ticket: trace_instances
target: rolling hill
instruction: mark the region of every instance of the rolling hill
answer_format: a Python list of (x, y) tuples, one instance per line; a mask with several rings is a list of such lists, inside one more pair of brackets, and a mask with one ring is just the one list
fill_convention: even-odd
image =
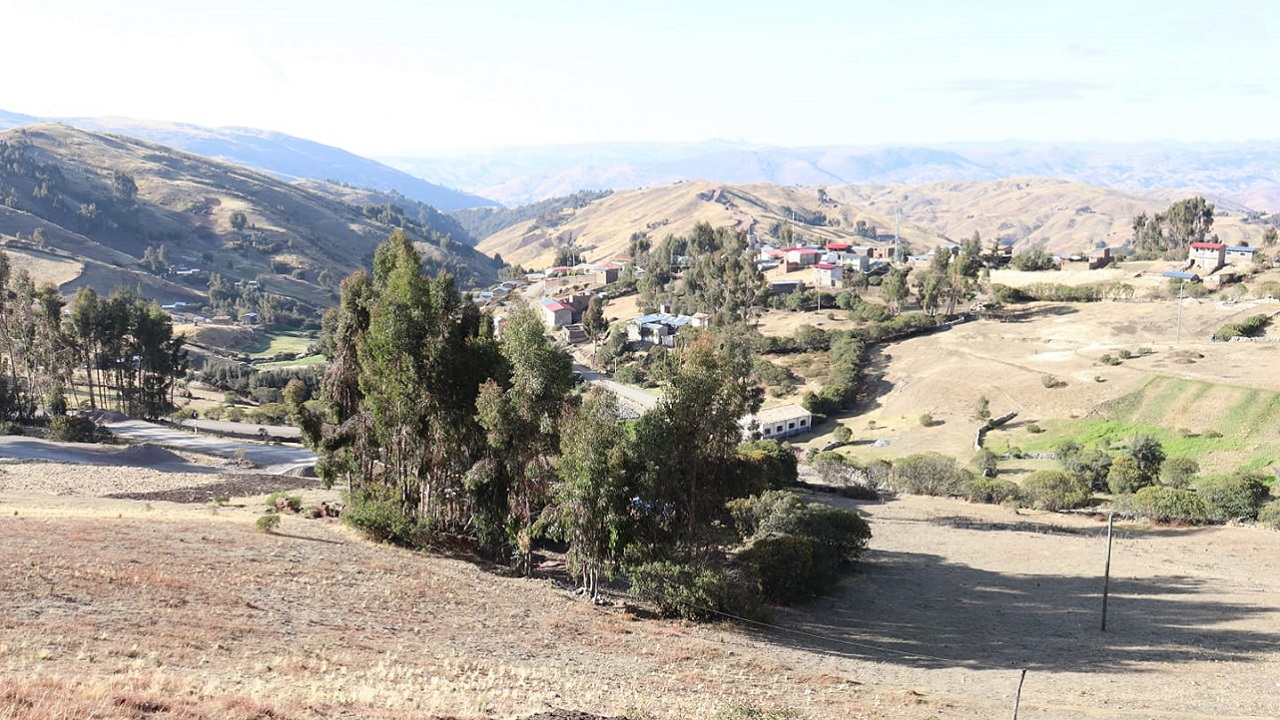
[[(558, 245), (573, 241), (594, 262), (625, 251), (632, 232), (648, 232), (652, 237), (688, 233), (697, 222), (736, 227), (764, 239), (789, 223), (801, 241), (866, 241), (854, 232), (859, 221), (875, 227), (884, 243), (893, 236), (897, 211), (901, 211), (899, 236), (914, 249), (924, 250), (944, 241), (971, 237), (975, 231), (988, 240), (995, 238), (1013, 242), (1018, 249), (1041, 243), (1052, 252), (1076, 252), (1102, 241), (1117, 247), (1132, 237), (1132, 218), (1141, 212), (1161, 212), (1173, 201), (1191, 194), (1167, 193), (1167, 197), (1153, 198), (1067, 181), (1036, 178), (975, 182), (943, 182), (920, 185), (840, 186), (805, 187), (756, 184), (723, 186), (700, 180), (620, 192), (505, 228), (481, 240), (478, 248), (489, 254), (500, 253), (507, 262), (536, 267), (549, 265)], [(1215, 220), (1214, 230), (1226, 243), (1259, 242), (1265, 228), (1247, 223), (1238, 206), (1228, 206)]]
[[(278, 180), (263, 173), (127, 137), (88, 132), (61, 125), (42, 123), (0, 133), (0, 235), (20, 266), (56, 268), (52, 279), (66, 293), (87, 285), (105, 293), (120, 285), (141, 288), (143, 293), (167, 303), (179, 300), (207, 306), (211, 277), (218, 274), (227, 286), (258, 283), (257, 295), (277, 297), (280, 312), (309, 317), (333, 302), (337, 282), (346, 274), (369, 263), (374, 248), (398, 225), (419, 241), (426, 269), (453, 271), (462, 286), (485, 284), (496, 278), (497, 264), (471, 248), (468, 237), (450, 238), (460, 228), (447, 220), (434, 225), (373, 194), (342, 199), (350, 189), (331, 187), (325, 193)], [(233, 302), (244, 300), (243, 293), (223, 289)]]
[(376, 161), (330, 146), (277, 132), (238, 127), (210, 128), (181, 123), (150, 121), (119, 117), (42, 119), (20, 114), (0, 111), (0, 130), (41, 122), (55, 121), (85, 130), (130, 136), (233, 164), (254, 168), (288, 181), (307, 179), (331, 181), (383, 191), (396, 191), (407, 197), (443, 210), (496, 205), (495, 201), (429, 182)]

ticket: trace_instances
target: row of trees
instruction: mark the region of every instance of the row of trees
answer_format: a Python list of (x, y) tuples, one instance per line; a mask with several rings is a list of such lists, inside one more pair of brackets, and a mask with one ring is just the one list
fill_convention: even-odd
[(85, 401), (89, 407), (114, 409), (133, 416), (158, 417), (172, 408), (173, 381), (185, 374), (187, 363), (182, 338), (173, 336), (170, 318), (154, 303), (148, 304), (128, 290), (119, 290), (104, 298), (88, 287), (80, 290), (69, 305), (50, 283), (37, 287), (25, 270), (12, 271), (8, 256), (0, 250), (0, 360), (2, 391), (0, 418), (30, 421), (40, 408), (54, 415), (65, 409), (65, 390), (83, 385)]
[(304, 386), (293, 382), (284, 393), (308, 441), (321, 456), (316, 469), (325, 480), (349, 488), (348, 520), (377, 538), (414, 547), (429, 546), (447, 534), (473, 536), (483, 554), (529, 572), (538, 536), (566, 540), (572, 569), (592, 588), (601, 573), (624, 567), (629, 573), (656, 562), (707, 569), (724, 539), (715, 529), (729, 518), (725, 503), (795, 477), (795, 457), (774, 442), (743, 452), (738, 420), (758, 407), (762, 393), (750, 379), (752, 354), (740, 340), (704, 333), (674, 353), (662, 402), (634, 423), (621, 424), (613, 395), (599, 391), (576, 393), (569, 358), (547, 338), (537, 313), (525, 307), (511, 312), (499, 340), (487, 318), (457, 293), (449, 276), (426, 278), (409, 237), (397, 231), (376, 251), (372, 276), (359, 271), (342, 282), (341, 305), (326, 318), (323, 348), (331, 360), (317, 401), (310, 402)]

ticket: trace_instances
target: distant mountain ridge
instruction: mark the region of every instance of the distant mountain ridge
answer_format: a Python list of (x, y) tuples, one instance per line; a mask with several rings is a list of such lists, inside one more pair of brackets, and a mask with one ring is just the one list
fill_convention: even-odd
[(426, 179), (469, 189), (513, 206), (583, 190), (630, 189), (696, 179), (732, 184), (765, 182), (778, 185), (917, 184), (952, 181), (986, 181), (1034, 177), (1054, 178), (1133, 192), (1176, 190), (1213, 194), (1259, 211), (1280, 212), (1280, 140), (1239, 143), (1021, 143), (958, 143), (929, 146), (866, 147), (834, 146), (787, 148), (718, 141), (702, 143), (625, 143), (523, 148), (418, 157), (383, 157), (384, 162)]
[(273, 131), (234, 127), (210, 128), (181, 123), (148, 121), (115, 117), (93, 118), (40, 118), (0, 110), (0, 131), (39, 122), (57, 122), (85, 130), (119, 134), (154, 142), (195, 154), (263, 171), (285, 180), (334, 180), (351, 185), (381, 191), (395, 191), (441, 210), (450, 210), (496, 205), (495, 201), (424, 180), (374, 160), (362, 157), (338, 148)]

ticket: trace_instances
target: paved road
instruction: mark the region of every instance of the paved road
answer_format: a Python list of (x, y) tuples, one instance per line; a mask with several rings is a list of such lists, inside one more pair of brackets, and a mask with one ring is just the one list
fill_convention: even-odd
[(617, 395), (621, 402), (642, 413), (655, 408), (661, 396), (633, 387), (621, 384), (603, 377), (596, 372), (583, 365), (575, 364), (572, 368), (580, 374), (584, 381), (593, 383), (601, 386)]
[(201, 435), (137, 420), (126, 420), (104, 424), (114, 433), (141, 442), (149, 442), (165, 447), (229, 458), (241, 456), (253, 462), (265, 472), (282, 473), (315, 464), (316, 456), (306, 448), (266, 444)]

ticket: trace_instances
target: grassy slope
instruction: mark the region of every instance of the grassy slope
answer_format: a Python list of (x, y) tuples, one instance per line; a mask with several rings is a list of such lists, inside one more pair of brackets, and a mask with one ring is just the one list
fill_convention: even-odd
[[(0, 134), (0, 139), (26, 144), (28, 157), (58, 166), (64, 178), (44, 201), (32, 197), (31, 178), (11, 173), (0, 178), (18, 200), (18, 208), (0, 207), (0, 236), (31, 236), (36, 228), (44, 229), (50, 250), (85, 263), (85, 271), (62, 288), (69, 292), (86, 283), (105, 293), (120, 284), (143, 284), (143, 291), (164, 301), (191, 298), (203, 292), (172, 283), (142, 271), (137, 262), (148, 245), (166, 244), (172, 263), (206, 267), (207, 261), (185, 259), (212, 252), (215, 260), (211, 269), (235, 280), (263, 277), (266, 289), (319, 306), (332, 303), (328, 290), (316, 284), (320, 271), (327, 270), (337, 279), (368, 262), (374, 248), (392, 229), (369, 219), (336, 198), (286, 183), (257, 172), (125, 137), (89, 133), (58, 125), (34, 125)], [(458, 255), (424, 244), (424, 253), (439, 265), (456, 266), (471, 281), (482, 285), (497, 277), (492, 262), (458, 242)], [(242, 211), (274, 250), (232, 249), (240, 238), (229, 222), (234, 211)], [(133, 209), (120, 209), (111, 192), (111, 174), (117, 170), (133, 177), (139, 190)], [(90, 202), (98, 204), (105, 221), (92, 226), (74, 218), (74, 209)], [(60, 211), (49, 203), (56, 197), (73, 212)], [(272, 268), (274, 262), (288, 265), (281, 275)], [(301, 271), (301, 280), (289, 276), (293, 270)], [(189, 212), (194, 207), (204, 207), (204, 212)]]

